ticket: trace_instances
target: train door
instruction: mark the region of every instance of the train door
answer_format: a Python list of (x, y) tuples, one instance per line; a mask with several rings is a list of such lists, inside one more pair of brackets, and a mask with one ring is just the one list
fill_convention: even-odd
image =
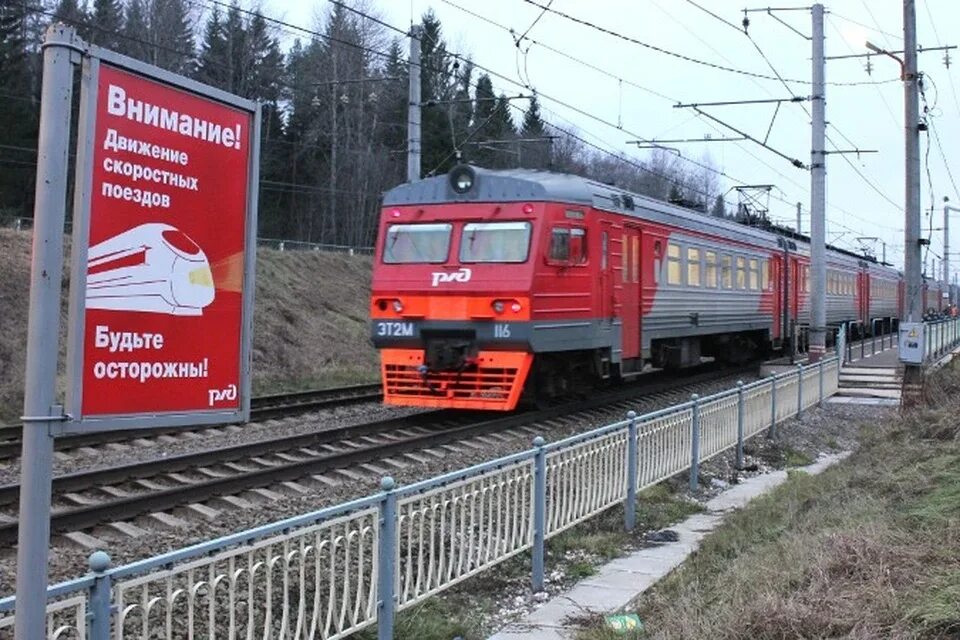
[(869, 308), (870, 296), (870, 275), (865, 269), (859, 273), (857, 294), (858, 298), (859, 312), (859, 317), (861, 322), (864, 327), (870, 327), (870, 312)]
[(622, 242), (621, 296), (620, 297), (622, 324), (622, 340), (623, 358), (636, 358), (640, 356), (640, 322), (641, 314), (640, 259), (641, 234), (639, 226), (627, 223), (624, 227)]
[(789, 284), (790, 306), (790, 321), (796, 323), (799, 317), (801, 306), (801, 296), (799, 284), (801, 280), (801, 267), (799, 258), (791, 257), (790, 266), (790, 280)]
[(614, 315), (614, 299), (612, 269), (610, 254), (611, 222), (603, 221), (601, 225), (600, 252), (600, 317), (602, 321), (611, 321)]
[(784, 308), (785, 292), (785, 288), (783, 278), (783, 255), (778, 253), (773, 256), (770, 261), (771, 267), (771, 278), (774, 283), (773, 328), (771, 336), (775, 340), (783, 340), (785, 333), (783, 329), (785, 318)]

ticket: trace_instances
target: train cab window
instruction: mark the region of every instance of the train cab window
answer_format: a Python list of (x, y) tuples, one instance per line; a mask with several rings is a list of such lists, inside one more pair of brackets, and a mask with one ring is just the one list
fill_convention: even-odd
[(762, 259), (760, 264), (761, 266), (761, 289), (765, 291), (769, 289), (770, 279), (770, 264), (768, 259)]
[(687, 248), (687, 282), (688, 286), (701, 287), (701, 282), (700, 249), (696, 248)]
[(667, 268), (667, 283), (671, 285), (682, 285), (683, 281), (681, 265), (681, 249), (679, 245), (672, 243), (668, 243)]
[(389, 225), (385, 239), (383, 251), (383, 262), (387, 264), (416, 263), (429, 263), (434, 264), (446, 262), (449, 252), (449, 248), (452, 225), (448, 223), (441, 224), (405, 224)]
[(575, 265), (583, 264), (587, 261), (586, 246), (586, 230), (578, 227), (569, 228), (565, 227), (554, 227), (551, 232), (551, 236), (548, 260), (552, 264)]
[(746, 259), (740, 255), (736, 259), (736, 289), (745, 289), (747, 284), (746, 263)]
[(730, 289), (733, 285), (732, 266), (732, 257), (729, 255), (723, 255), (721, 258), (721, 286), (726, 289)]
[(632, 248), (632, 282), (639, 283), (640, 275), (640, 261), (639, 256), (640, 244), (638, 235), (631, 238)]
[(752, 290), (759, 290), (760, 284), (759, 264), (757, 259), (754, 258), (749, 260), (749, 288)]
[(460, 261), (466, 263), (522, 263), (528, 259), (531, 231), (531, 222), (497, 222), (495, 223), (467, 223), (463, 228), (460, 246)]

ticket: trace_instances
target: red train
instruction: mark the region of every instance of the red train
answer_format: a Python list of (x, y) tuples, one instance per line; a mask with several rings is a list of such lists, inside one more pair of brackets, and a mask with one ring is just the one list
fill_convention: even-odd
[[(696, 366), (704, 356), (735, 363), (783, 346), (792, 324), (809, 324), (809, 247), (805, 242), (712, 217), (576, 176), (529, 170), (493, 171), (458, 165), (450, 174), (398, 186), (385, 194), (373, 272), (371, 310), (373, 344), (380, 350), (385, 402), (400, 405), (498, 410), (513, 410), (524, 392), (537, 397), (589, 390), (601, 380), (635, 377), (647, 364), (665, 368)], [(829, 249), (827, 269), (827, 321), (831, 326), (855, 321), (868, 332), (874, 319), (893, 324), (903, 300), (900, 273), (886, 265), (848, 252)], [(928, 297), (928, 306), (943, 307), (939, 285)]]

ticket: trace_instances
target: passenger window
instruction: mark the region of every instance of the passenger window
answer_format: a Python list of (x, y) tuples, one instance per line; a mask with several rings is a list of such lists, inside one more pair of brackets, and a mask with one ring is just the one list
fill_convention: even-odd
[(749, 288), (752, 290), (759, 290), (759, 269), (758, 260), (754, 258), (749, 260)]
[(713, 288), (717, 287), (717, 256), (715, 252), (711, 251), (704, 251), (705, 265), (705, 286), (709, 288)]
[(737, 256), (736, 261), (736, 289), (746, 289), (746, 261), (744, 257)]
[(679, 245), (672, 243), (668, 243), (667, 270), (667, 282), (671, 285), (683, 285), (681, 265), (681, 249)]
[(557, 227), (551, 230), (551, 238), (548, 256), (548, 261), (553, 264), (572, 265), (578, 265), (586, 262), (585, 230), (577, 227), (571, 228)]
[(663, 254), (662, 256), (662, 244), (660, 240), (655, 241), (653, 246), (654, 260), (654, 267), (653, 271), (655, 284), (660, 285), (662, 277), (661, 272)]
[(761, 264), (761, 290), (768, 290), (770, 280), (769, 259), (762, 259)]
[(729, 255), (723, 255), (721, 258), (721, 271), (722, 287), (726, 289), (732, 288), (733, 281), (732, 274), (732, 257)]
[(701, 279), (700, 250), (696, 248), (687, 248), (687, 284), (690, 286), (701, 287)]
[(608, 261), (609, 235), (607, 231), (603, 231), (601, 238), (601, 269), (606, 270), (608, 266)]
[(639, 257), (639, 237), (635, 235), (632, 239), (632, 256), (633, 276), (632, 281), (635, 283), (639, 283), (640, 262)]
[(570, 229), (570, 260), (571, 264), (578, 265), (583, 264), (587, 261), (586, 242), (586, 229), (575, 227)]

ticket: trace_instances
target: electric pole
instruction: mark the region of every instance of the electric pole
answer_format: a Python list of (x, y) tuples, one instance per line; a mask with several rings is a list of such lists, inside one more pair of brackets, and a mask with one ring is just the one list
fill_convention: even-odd
[(825, 232), (825, 179), (826, 175), (825, 130), (825, 69), (824, 46), (824, 8), (822, 4), (813, 4), (812, 9), (812, 93), (811, 184), (811, 280), (810, 285), (811, 307), (811, 319), (809, 353), (809, 361), (813, 363), (821, 361), (826, 349), (826, 310), (825, 299), (826, 277)]
[(421, 173), (421, 63), (421, 38), (422, 30), (420, 26), (416, 25), (411, 28), (410, 37), (410, 56), (408, 68), (409, 84), (408, 129), (408, 139), (407, 178), (408, 182), (420, 181)]
[(796, 230), (798, 235), (802, 234), (801, 202), (796, 202)]
[(904, 60), (903, 76), (905, 104), (905, 277), (906, 295), (904, 309), (904, 319), (908, 322), (919, 322), (922, 317), (922, 291), (923, 283), (921, 271), (922, 266), (921, 243), (921, 199), (919, 133), (919, 107), (915, 0), (903, 0)]

